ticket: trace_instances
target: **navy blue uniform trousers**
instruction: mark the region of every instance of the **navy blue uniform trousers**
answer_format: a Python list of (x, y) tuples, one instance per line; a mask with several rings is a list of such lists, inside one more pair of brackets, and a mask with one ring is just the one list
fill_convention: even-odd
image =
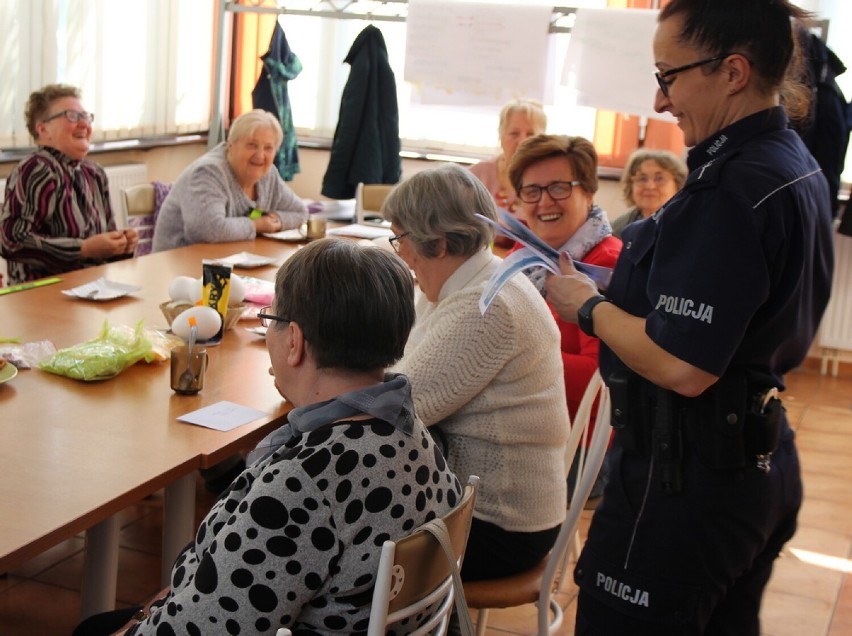
[(800, 469), (792, 431), (785, 425), (781, 443), (773, 456), (768, 475), (752, 465), (740, 470), (715, 470), (704, 465), (691, 445), (684, 445), (682, 492), (674, 495), (663, 492), (653, 459), (625, 453), (616, 439), (613, 450), (611, 478), (593, 518), (590, 536), (575, 570), (575, 579), (581, 588), (578, 602), (576, 635), (713, 635), (758, 636), (760, 597), (782, 546), (795, 533), (797, 513), (803, 499)]

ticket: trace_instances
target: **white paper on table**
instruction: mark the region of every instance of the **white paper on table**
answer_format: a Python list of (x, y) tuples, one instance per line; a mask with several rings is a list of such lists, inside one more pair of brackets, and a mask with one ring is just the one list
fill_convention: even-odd
[(179, 421), (202, 426), (221, 431), (228, 431), (258, 419), (269, 415), (269, 413), (246, 407), (227, 401), (222, 401), (178, 417)]
[(389, 228), (378, 226), (372, 226), (360, 224), (352, 224), (342, 227), (329, 229), (326, 235), (335, 235), (353, 237), (357, 238), (372, 239), (392, 236), (393, 232)]

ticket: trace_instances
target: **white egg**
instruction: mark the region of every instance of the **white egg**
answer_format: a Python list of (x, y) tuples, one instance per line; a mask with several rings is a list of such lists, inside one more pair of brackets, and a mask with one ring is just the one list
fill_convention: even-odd
[(180, 301), (184, 300), (191, 301), (192, 288), (196, 284), (196, 280), (187, 276), (178, 276), (170, 283), (168, 292), (171, 300)]
[(203, 288), (202, 279), (200, 278), (193, 279), (193, 280), (189, 290), (190, 295), (189, 300), (194, 303), (198, 302), (202, 298)]
[(230, 278), (229, 305), (233, 306), (242, 303), (245, 298), (246, 288), (244, 281), (238, 276), (232, 274)]
[(171, 327), (173, 333), (184, 340), (188, 340), (191, 327), (189, 317), (195, 317), (197, 328), (197, 340), (206, 340), (216, 335), (221, 327), (222, 321), (218, 312), (211, 307), (202, 305), (192, 307), (180, 313), (174, 320)]

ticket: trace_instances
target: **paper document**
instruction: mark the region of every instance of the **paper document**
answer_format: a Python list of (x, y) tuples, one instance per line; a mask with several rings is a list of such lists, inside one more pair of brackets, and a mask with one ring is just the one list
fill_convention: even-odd
[(179, 421), (190, 423), (221, 431), (228, 431), (270, 414), (226, 401), (222, 401), (178, 417)]
[[(494, 273), (488, 283), (479, 301), (479, 308), (483, 315), (506, 282), (516, 273), (523, 270), (538, 267), (542, 267), (555, 274), (560, 274), (559, 259), (559, 252), (545, 243), (526, 226), (506, 211), (498, 208), (498, 214), (505, 226), (498, 223), (482, 215), (476, 215), (494, 227), (495, 231), (523, 245), (523, 248), (511, 254)], [(600, 291), (606, 291), (612, 275), (612, 269), (600, 266), (574, 261), (575, 268), (593, 280)]]
[(388, 228), (377, 225), (352, 224), (342, 227), (329, 229), (327, 232), (328, 235), (346, 236), (359, 238), (372, 239), (392, 236), (393, 232)]

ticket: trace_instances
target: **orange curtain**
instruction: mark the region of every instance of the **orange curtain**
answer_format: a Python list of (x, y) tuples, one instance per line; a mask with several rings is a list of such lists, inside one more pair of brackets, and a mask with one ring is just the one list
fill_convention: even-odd
[[(267, 51), (278, 16), (272, 13), (247, 13), (235, 13), (232, 83), (230, 115), (232, 119), (252, 109), (252, 93), (263, 67), (260, 57)], [(239, 0), (237, 4), (251, 6), (277, 8), (277, 2), (273, 0)]]
[[(676, 124), (654, 119), (647, 119), (644, 140), (640, 139), (640, 120), (638, 116), (599, 110), (596, 119), (594, 138), (594, 144), (598, 152), (600, 165), (621, 168), (625, 166), (629, 155), (641, 145), (650, 148), (669, 150), (681, 156), (685, 148), (681, 131)], [(645, 9), (654, 8), (654, 0), (608, 0), (607, 8), (636, 8)], [(662, 5), (666, 4), (669, 0), (663, 0)]]

